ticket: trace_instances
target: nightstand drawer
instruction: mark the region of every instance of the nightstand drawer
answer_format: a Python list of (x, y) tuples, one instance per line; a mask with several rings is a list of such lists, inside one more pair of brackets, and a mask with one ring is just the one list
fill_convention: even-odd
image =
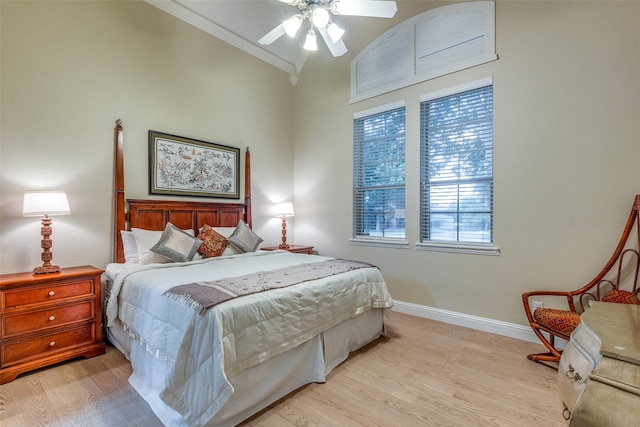
[(94, 337), (93, 332), (95, 325), (91, 323), (78, 328), (27, 339), (21, 339), (14, 341), (8, 341), (1, 344), (0, 354), (1, 358), (1, 366), (3, 367), (33, 359), (39, 359), (46, 355), (52, 354), (66, 349), (71, 347), (94, 343)]
[(16, 315), (7, 315), (2, 318), (2, 336), (8, 338), (16, 334), (43, 330), (75, 322), (92, 320), (95, 314), (93, 301), (85, 301), (85, 302), (69, 305), (52, 307), (44, 310), (34, 311)]
[(2, 293), (2, 309), (35, 304), (81, 296), (94, 295), (94, 280), (79, 280), (72, 282), (44, 284), (42, 286), (23, 289), (7, 290)]

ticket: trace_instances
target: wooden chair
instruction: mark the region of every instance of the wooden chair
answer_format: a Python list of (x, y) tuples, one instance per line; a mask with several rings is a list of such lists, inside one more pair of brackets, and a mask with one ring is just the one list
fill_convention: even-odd
[[(580, 322), (580, 315), (588, 306), (589, 301), (595, 300), (616, 303), (623, 303), (640, 304), (640, 289), (638, 280), (640, 267), (640, 194), (635, 196), (631, 211), (621, 237), (613, 254), (604, 267), (593, 280), (577, 290), (569, 291), (536, 291), (524, 293), (522, 297), (525, 312), (530, 325), (536, 335), (547, 348), (548, 352), (528, 355), (529, 360), (541, 362), (559, 362), (562, 352), (556, 345), (556, 338), (569, 340), (571, 333)], [(547, 308), (538, 308), (533, 312), (531, 308), (531, 300), (557, 296), (566, 300), (566, 305), (563, 309)]]

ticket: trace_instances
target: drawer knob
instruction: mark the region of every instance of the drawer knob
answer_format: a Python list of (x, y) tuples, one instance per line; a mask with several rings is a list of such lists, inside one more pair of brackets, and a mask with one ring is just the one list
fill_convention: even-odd
[(50, 321), (51, 321), (55, 320), (55, 316), (51, 315), (48, 319)]
[(48, 292), (49, 297), (50, 296), (52, 296), (56, 293), (52, 290)]
[(567, 378), (572, 379), (576, 381), (580, 381), (582, 379), (581, 375), (577, 372), (575, 372), (575, 368), (570, 364), (568, 365), (569, 369), (565, 374)]
[(54, 347), (56, 343), (54, 342), (56, 341), (51, 341), (49, 344), (50, 347)]

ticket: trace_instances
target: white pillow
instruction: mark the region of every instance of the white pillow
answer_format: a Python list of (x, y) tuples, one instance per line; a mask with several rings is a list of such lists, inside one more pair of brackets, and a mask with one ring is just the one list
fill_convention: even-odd
[(232, 235), (236, 228), (237, 227), (213, 227), (214, 230), (218, 233), (227, 238), (228, 238)]
[(132, 231), (121, 230), (121, 237), (123, 245), (124, 255), (125, 259), (125, 263), (134, 264), (139, 263), (139, 259), (138, 255), (136, 242), (134, 234)]

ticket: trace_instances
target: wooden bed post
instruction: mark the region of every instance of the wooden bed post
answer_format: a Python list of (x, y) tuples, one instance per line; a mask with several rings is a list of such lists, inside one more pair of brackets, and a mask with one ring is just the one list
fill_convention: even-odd
[(123, 150), (123, 134), (122, 119), (117, 119), (115, 129), (115, 180), (115, 213), (114, 236), (114, 262), (120, 263), (124, 263), (124, 250), (122, 240), (120, 237), (120, 230), (126, 230), (125, 196), (124, 189), (124, 173)]
[(250, 151), (247, 145), (245, 155), (245, 206), (246, 204), (245, 220), (250, 229), (252, 226), (251, 195), (251, 189), (250, 156)]
[(634, 205), (635, 214), (636, 220), (636, 229), (638, 236), (638, 246), (640, 250), (640, 194), (639, 194), (635, 196)]

